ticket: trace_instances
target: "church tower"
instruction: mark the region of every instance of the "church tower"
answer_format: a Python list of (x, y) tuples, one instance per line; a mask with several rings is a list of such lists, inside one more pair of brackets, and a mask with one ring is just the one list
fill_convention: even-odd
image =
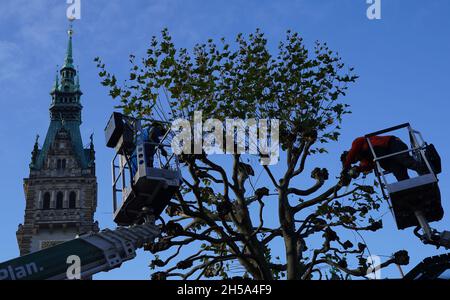
[(82, 94), (79, 83), (79, 75), (73, 64), (72, 47), (72, 39), (73, 31), (71, 26), (69, 32), (67, 52), (64, 63), (57, 76), (51, 92), (50, 117), (50, 123), (44, 143), (40, 148), (37, 137), (32, 154), (29, 177), (24, 179), (24, 190), (26, 201), (24, 224), (20, 224), (16, 234), (21, 256), (72, 239), (78, 234), (93, 231), (98, 231), (98, 223), (93, 221), (97, 203), (97, 182), (95, 172), (95, 154), (92, 136), (88, 148), (83, 146), (80, 130), (82, 106), (80, 100)]

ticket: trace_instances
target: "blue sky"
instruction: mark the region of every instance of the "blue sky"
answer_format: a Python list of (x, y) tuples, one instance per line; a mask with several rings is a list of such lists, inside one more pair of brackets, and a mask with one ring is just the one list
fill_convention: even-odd
[[(333, 175), (338, 174), (339, 154), (348, 147), (355, 136), (408, 121), (423, 133), (426, 139), (435, 144), (442, 156), (444, 170), (440, 177), (443, 205), (446, 212), (443, 220), (434, 226), (439, 229), (449, 229), (450, 197), (448, 168), (450, 153), (448, 134), (449, 93), (444, 89), (449, 85), (450, 55), (450, 2), (444, 0), (426, 1), (382, 0), (382, 20), (369, 21), (366, 16), (366, 0), (300, 0), (296, 1), (242, 0), (138, 0), (123, 1), (115, 0), (82, 1), (82, 18), (75, 23), (74, 52), (75, 64), (79, 65), (84, 106), (82, 132), (86, 144), (91, 131), (96, 134), (97, 172), (99, 186), (97, 218), (102, 228), (114, 226), (111, 219), (110, 162), (112, 153), (104, 147), (103, 129), (114, 104), (100, 84), (93, 58), (100, 55), (111, 71), (123, 77), (128, 70), (128, 55), (132, 53), (139, 56), (143, 54), (152, 35), (158, 35), (162, 28), (168, 27), (177, 46), (189, 48), (198, 42), (225, 37), (232, 41), (238, 32), (249, 33), (260, 27), (266, 34), (273, 50), (288, 29), (298, 31), (311, 47), (315, 40), (326, 42), (343, 57), (344, 62), (354, 67), (360, 78), (349, 90), (347, 103), (351, 104), (353, 113), (344, 120), (341, 142), (329, 146), (330, 153), (314, 159), (311, 164), (328, 168)], [(24, 201), (22, 178), (27, 177), (31, 152), (36, 134), (45, 135), (49, 121), (48, 111), (49, 95), (58, 65), (62, 65), (67, 39), (66, 3), (62, 0), (1, 0), (0, 7), (0, 102), (4, 114), (0, 120), (0, 154), (3, 160), (0, 182), (2, 208), (0, 212), (1, 262), (19, 255), (15, 235), (18, 223), (23, 222)], [(397, 231), (391, 215), (383, 216), (384, 228), (375, 234), (364, 235), (372, 254), (388, 255), (400, 249), (408, 249), (412, 261), (405, 272), (425, 257), (444, 252), (421, 244), (412, 234), (411, 230)], [(119, 269), (95, 277), (102, 279), (146, 279), (149, 273), (147, 266), (152, 254), (140, 252), (138, 258)], [(389, 268), (383, 275), (393, 278), (399, 275), (395, 268)]]

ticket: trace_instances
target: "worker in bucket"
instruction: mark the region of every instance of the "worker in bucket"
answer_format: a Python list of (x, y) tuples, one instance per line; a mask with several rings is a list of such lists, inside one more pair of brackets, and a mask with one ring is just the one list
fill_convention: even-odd
[[(142, 130), (142, 134), (141, 138), (143, 139), (144, 147), (145, 154), (147, 163), (146, 166), (152, 168), (154, 167), (154, 157), (158, 147), (160, 150), (162, 156), (167, 157), (167, 153), (161, 144), (161, 139), (165, 134), (165, 128), (159, 123), (155, 122), (146, 130)], [(131, 168), (131, 175), (134, 179), (134, 176), (138, 170), (136, 149), (134, 151), (131, 155), (129, 163)]]
[(147, 167), (153, 168), (154, 158), (158, 147), (161, 153), (166, 158), (168, 154), (161, 144), (161, 138), (165, 136), (166, 131), (162, 124), (154, 122), (150, 128), (145, 132), (144, 140), (145, 142), (144, 147), (147, 159)]
[[(361, 172), (366, 174), (372, 171), (375, 167), (374, 159), (366, 137), (358, 137), (353, 141), (351, 149), (349, 151), (345, 151), (341, 156), (341, 160), (343, 164), (343, 174), (348, 175), (353, 178), (357, 178)], [(408, 170), (409, 169), (416, 171), (419, 175), (426, 173), (426, 169), (407, 152), (402, 153), (379, 161), (381, 166), (384, 170), (392, 173), (398, 181), (409, 179)], [(375, 152), (378, 157), (400, 152), (408, 149), (408, 146), (399, 138), (395, 136), (373, 136), (369, 138)], [(359, 162), (358, 166), (352, 168), (352, 164), (358, 163)]]

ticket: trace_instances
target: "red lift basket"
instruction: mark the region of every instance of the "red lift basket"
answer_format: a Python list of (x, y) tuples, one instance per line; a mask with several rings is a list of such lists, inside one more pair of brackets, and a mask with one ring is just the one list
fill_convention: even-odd
[[(422, 137), (421, 133), (413, 129), (409, 123), (399, 125), (372, 133), (365, 136), (373, 156), (376, 167), (375, 172), (378, 178), (382, 191), (384, 197), (390, 202), (398, 229), (403, 229), (414, 226), (420, 226), (419, 222), (417, 218), (416, 213), (420, 212), (428, 222), (438, 221), (442, 219), (444, 213), (441, 204), (441, 197), (436, 174), (440, 172), (440, 158), (435, 148), (425, 142)], [(380, 165), (380, 161), (405, 153), (411, 154), (417, 161), (421, 162), (428, 171), (428, 173), (412, 178), (398, 182), (389, 183), (386, 176), (389, 172), (384, 171)], [(410, 146), (407, 150), (378, 157), (370, 141), (370, 137), (395, 131), (407, 128), (410, 139)]]

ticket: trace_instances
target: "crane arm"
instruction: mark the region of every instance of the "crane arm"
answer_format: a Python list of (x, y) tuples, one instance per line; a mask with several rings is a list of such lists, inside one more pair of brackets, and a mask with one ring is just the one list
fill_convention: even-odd
[(0, 280), (42, 280), (49, 279), (58, 280), (71, 279), (69, 270), (73, 262), (78, 260), (80, 271), (80, 278), (85, 279), (97, 273), (117, 268), (121, 266), (123, 262), (130, 260), (136, 257), (136, 250), (142, 247), (147, 243), (151, 243), (160, 233), (160, 229), (152, 222), (141, 225), (137, 225), (130, 227), (120, 227), (114, 230), (105, 229), (97, 233), (91, 233), (83, 235), (73, 240), (17, 258), (10, 260), (0, 264)]

